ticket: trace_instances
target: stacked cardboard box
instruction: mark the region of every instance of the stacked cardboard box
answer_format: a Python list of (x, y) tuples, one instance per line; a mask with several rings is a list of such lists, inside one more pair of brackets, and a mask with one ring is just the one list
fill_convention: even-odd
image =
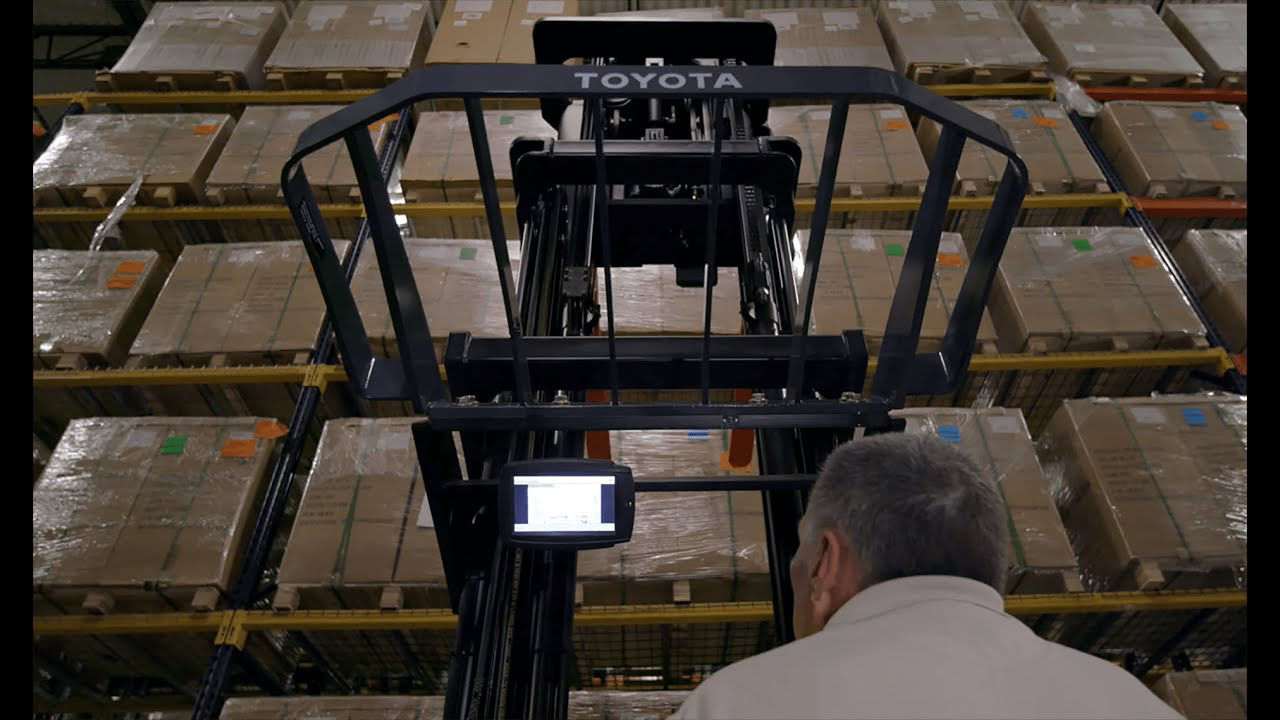
[(568, 720), (645, 720), (670, 717), (677, 711), (690, 693), (686, 691), (575, 691), (569, 693)]
[(763, 10), (749, 9), (744, 14), (745, 19), (762, 19), (772, 23), (777, 33), (777, 47), (774, 64), (780, 66), (851, 66), (874, 67), (893, 70), (893, 64), (872, 13), (867, 7), (828, 9), (804, 8)]
[(1221, 334), (1228, 349), (1235, 353), (1247, 352), (1247, 230), (1189, 230), (1174, 250), (1174, 259)]
[[(417, 288), (439, 358), (443, 358), (443, 350), (449, 334), (455, 332), (469, 332), (478, 337), (508, 337), (508, 329), (495, 256), (490, 242), (440, 239), (405, 238), (405, 244)], [(351, 288), (364, 325), (376, 352), (393, 357), (398, 355), (395, 335), (375, 252), (367, 251), (361, 254)], [(518, 278), (520, 257), (518, 243), (507, 243), (513, 279)]]
[(1244, 397), (1215, 395), (1174, 395), (1161, 397), (1113, 399), (1097, 398), (1064, 401), (1040, 439), (1040, 454), (1063, 521), (1078, 557), (1085, 584), (1094, 590), (1118, 590), (1244, 586), (1247, 568), (1247, 403)]
[[(307, 127), (339, 110), (340, 106), (290, 105), (286, 106), (251, 106), (246, 108), (208, 177), (205, 185), (208, 201), (215, 205), (266, 204), (277, 205), (281, 203), (280, 171), (293, 152), (299, 136)], [(338, 140), (303, 159), (303, 167), (317, 203), (359, 203), (360, 193), (352, 162), (344, 142)], [(223, 235), (231, 242), (255, 242), (297, 239), (296, 227), (291, 220), (283, 221), (228, 221), (221, 223)], [(397, 116), (393, 115), (369, 125), (375, 152), (380, 152)], [(332, 237), (354, 237), (358, 229), (356, 220), (326, 218)]]
[[(533, 27), (538, 20), (545, 17), (572, 16), (580, 15), (577, 0), (516, 0), (510, 11), (509, 19), (502, 38), (502, 46), (496, 61), (500, 63), (509, 63), (532, 64), (536, 62), (532, 36)], [(527, 102), (537, 103), (536, 99)]]
[(1070, 77), (1082, 85), (1124, 84), (1129, 85), (1181, 85), (1194, 87), (1203, 85), (1203, 69), (1151, 7), (1144, 5), (1109, 7), (1077, 3), (1069, 4), (1031, 3), (1021, 19), (1028, 35), (1048, 58), (1052, 71)]
[(677, 20), (696, 20), (717, 19), (725, 17), (724, 8), (718, 7), (666, 8), (631, 11), (597, 12), (594, 16), (603, 17), (634, 18), (647, 18)]
[[(400, 180), (407, 202), (482, 202), (480, 182), (467, 118), (464, 112), (443, 111), (424, 114), (419, 122), (403, 166)], [(540, 112), (532, 110), (507, 110), (485, 112), (485, 128), (499, 199), (504, 202), (515, 201), (510, 151), (512, 141), (522, 137), (556, 138), (556, 133), (542, 118)], [(486, 218), (481, 216), (460, 216), (451, 218), (413, 219), (415, 232), (423, 237), (486, 238), (490, 236)], [(509, 241), (518, 238), (518, 228), (514, 213), (504, 214), (504, 234)]]
[[(701, 335), (705, 326), (705, 288), (677, 286), (675, 267), (667, 265), (648, 265), (637, 267), (616, 267), (612, 269), (612, 285), (615, 314), (615, 332), (620, 335)], [(732, 268), (717, 268), (718, 279), (714, 287), (711, 326), (712, 334), (741, 334), (740, 293), (737, 270)], [(601, 308), (601, 327), (605, 329), (608, 316), (603, 269), (597, 269), (596, 296)]]
[(1242, 668), (1231, 670), (1203, 670), (1167, 673), (1160, 678), (1152, 688), (1155, 693), (1188, 720), (1247, 720), (1247, 670)]
[[(929, 171), (904, 109), (894, 104), (850, 105), (837, 166), (833, 198), (870, 198), (900, 196), (918, 197), (922, 191)], [(796, 196), (802, 198), (815, 197), (823, 159), (830, 118), (830, 106), (785, 106), (770, 108), (768, 120), (772, 135), (794, 138), (800, 144), (802, 159)], [(910, 227), (909, 212), (832, 214), (828, 227), (857, 227), (881, 229), (902, 229)], [(811, 213), (797, 213), (796, 228), (810, 228)]]
[(165, 607), (213, 609), (229, 588), (254, 503), (274, 447), (274, 422), (257, 418), (147, 418), (83, 418), (70, 423), (33, 491), (34, 558), (33, 577), (37, 612), (74, 612), (80, 609), (127, 612)]
[[(197, 245), (185, 248), (130, 349), (133, 366), (197, 366), (305, 364), (316, 341), (326, 309), (302, 242), (291, 242)], [(288, 421), (292, 414), (296, 391), (281, 385), (257, 385), (206, 395), (194, 387), (159, 387), (146, 389), (143, 394), (163, 412), (190, 414), (233, 412), (261, 414)], [(334, 247), (344, 257), (350, 243), (338, 239)], [(205, 398), (211, 398), (219, 407), (210, 408)]]
[(1217, 3), (1210, 5), (1170, 4), (1164, 6), (1162, 18), (1204, 69), (1204, 82), (1210, 87), (1247, 88), (1247, 3)]
[(353, 1), (307, 0), (297, 8), (265, 65), (267, 87), (271, 89), (348, 88), (377, 88), (385, 86), (422, 66), (429, 42), (426, 23), (428, 11), (425, 2), (402, 2), (390, 3)]
[(980, 410), (941, 408), (913, 408), (896, 413), (907, 420), (906, 433), (933, 433), (961, 447), (996, 484), (1004, 502), (1010, 530), (1008, 551), (1009, 572), (1006, 593), (1057, 593), (1083, 590), (1076, 560), (1052, 498), (1022, 414), (1018, 409), (991, 408)]
[[(846, 330), (863, 330), (870, 354), (878, 355), (897, 283), (911, 236), (911, 231), (869, 230), (829, 230), (824, 239), (813, 304), (812, 334), (837, 335)], [(968, 265), (968, 259), (958, 234), (942, 233), (933, 278), (922, 322), (918, 352), (935, 352), (939, 350)], [(985, 310), (977, 334), (975, 352), (993, 351), (997, 335)], [(797, 287), (802, 281), (801, 270), (807, 250), (809, 232), (803, 230), (798, 232), (793, 242), (793, 268), (797, 269)]]
[(99, 90), (216, 90), (261, 89), (265, 87), (263, 64), (284, 30), (288, 17), (284, 8), (276, 3), (205, 3), (157, 2), (123, 55), (110, 71), (96, 76)]
[(363, 696), (356, 697), (288, 697), (230, 698), (225, 702), (220, 716), (221, 720), (358, 720), (425, 720), (443, 717), (444, 696), (405, 697), (401, 696)]
[(439, 607), (447, 605), (442, 561), (411, 435), (412, 419), (338, 419), (325, 423), (318, 449), (281, 563), (274, 606), (279, 609)]
[(1115, 166), (1130, 193), (1146, 197), (1218, 196), (1224, 198), (1245, 198), (1247, 194), (1247, 120), (1238, 107), (1213, 103), (1113, 101), (1105, 104), (1092, 128), (1101, 148)]
[(1204, 346), (1205, 330), (1142, 230), (1134, 228), (1015, 228), (1010, 234), (990, 296), (989, 306), (1004, 352), (1067, 352), (1101, 350), (1136, 350)]
[(877, 19), (897, 69), (913, 80), (922, 84), (967, 82), (1003, 82), (1047, 79), (1045, 58), (1031, 42), (1006, 4), (992, 0), (966, 0), (959, 2), (934, 2), (930, 0), (893, 0), (879, 5)]

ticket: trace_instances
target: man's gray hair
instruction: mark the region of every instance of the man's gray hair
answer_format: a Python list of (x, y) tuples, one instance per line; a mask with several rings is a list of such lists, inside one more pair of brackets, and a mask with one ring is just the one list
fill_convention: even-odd
[(901, 577), (924, 575), (966, 576), (1004, 592), (1007, 570), (1008, 517), (996, 484), (959, 448), (931, 434), (892, 433), (856, 439), (835, 449), (823, 465), (808, 502), (808, 541), (815, 541), (825, 529), (834, 528), (848, 541), (863, 567), (862, 587)]

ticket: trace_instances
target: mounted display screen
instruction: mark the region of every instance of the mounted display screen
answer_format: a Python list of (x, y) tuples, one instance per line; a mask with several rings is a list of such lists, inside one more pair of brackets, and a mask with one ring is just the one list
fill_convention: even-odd
[(606, 461), (556, 459), (524, 461), (508, 464), (504, 469), (499, 493), (504, 537), (512, 545), (581, 549), (609, 546), (630, 539), (634, 515), (634, 488), (629, 468)]

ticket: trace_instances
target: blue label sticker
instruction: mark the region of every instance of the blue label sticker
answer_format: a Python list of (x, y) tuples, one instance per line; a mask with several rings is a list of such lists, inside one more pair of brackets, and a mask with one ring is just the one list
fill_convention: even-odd
[(709, 430), (692, 430), (688, 431), (687, 435), (689, 439), (705, 439), (709, 438)]
[(1196, 111), (1191, 114), (1191, 117), (1198, 122), (1205, 122), (1209, 120), (1209, 115), (1202, 111)]
[(1203, 411), (1197, 408), (1186, 408), (1182, 410), (1182, 414), (1185, 421), (1189, 426), (1207, 426), (1207, 421)]
[(960, 432), (958, 426), (949, 424), (942, 424), (938, 426), (938, 435), (943, 439), (954, 444), (960, 444)]
[(1022, 108), (1014, 108), (1011, 112), (1013, 117), (1021, 119), (1026, 119), (1030, 116), (1027, 110)]

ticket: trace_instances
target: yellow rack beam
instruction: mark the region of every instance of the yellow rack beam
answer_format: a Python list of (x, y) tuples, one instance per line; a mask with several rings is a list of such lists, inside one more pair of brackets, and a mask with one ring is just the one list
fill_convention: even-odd
[[(164, 385), (293, 383), (324, 388), (329, 382), (345, 382), (347, 377), (343, 368), (337, 365), (287, 365), (283, 366), (205, 367), (140, 369), (58, 370), (33, 370), (34, 388), (77, 387), (147, 386)], [(1233, 367), (1230, 357), (1221, 347), (1196, 350), (1172, 350), (1125, 352), (1061, 353), (1042, 355), (1023, 354), (973, 355), (969, 367), (970, 372), (997, 372), (1150, 367), (1211, 367), (1220, 376)], [(874, 373), (878, 360), (873, 357), (868, 361), (868, 374)]]
[[(33, 621), (35, 635), (122, 635), (195, 632), (216, 634), (233, 644), (242, 645), (245, 633), (263, 631), (450, 631), (456, 627), (457, 619), (449, 609), (384, 611), (374, 610), (331, 610), (282, 613), (267, 611), (216, 612), (203, 614), (172, 613), (108, 616), (36, 616)], [(1005, 597), (1005, 610), (1013, 615), (1104, 613), (1134, 611), (1169, 611), (1247, 607), (1247, 591), (1241, 590), (1174, 591), (1103, 593), (1074, 593), (1050, 595), (1014, 595)], [(734, 622), (768, 622), (774, 617), (771, 602), (710, 604), (581, 607), (574, 612), (574, 625), (587, 627), (682, 624), (712, 624)]]
[[(363, 89), (347, 90), (288, 90), (260, 91), (244, 90), (224, 92), (198, 91), (155, 92), (145, 91), (106, 92), (90, 91), (38, 94), (32, 96), (35, 107), (67, 105), (74, 102), (86, 107), (98, 104), (135, 105), (157, 104), (161, 105), (294, 104), (348, 104), (373, 94), (377, 90)], [(945, 84), (928, 86), (929, 90), (947, 97), (1054, 97), (1053, 83), (1036, 83), (964, 84)]]
[[(132, 206), (124, 215), (125, 220), (158, 222), (163, 221), (286, 221), (291, 219), (288, 209), (282, 205), (188, 206), (167, 208), (143, 206)], [(1027, 196), (1022, 205), (1027, 209), (1110, 208), (1122, 211), (1131, 206), (1130, 197), (1119, 193), (1083, 193), (1075, 194)], [(920, 197), (896, 197), (892, 198), (838, 198), (832, 200), (831, 211), (836, 212), (905, 212), (918, 210), (921, 201)], [(391, 206), (396, 214), (412, 217), (464, 217), (485, 215), (484, 203), (402, 203)], [(51, 223), (96, 222), (105, 219), (111, 208), (48, 207), (33, 209), (35, 221)], [(330, 218), (363, 218), (364, 209), (362, 205), (350, 203), (318, 205), (323, 216)], [(950, 210), (985, 210), (990, 208), (994, 200), (992, 196), (966, 197), (950, 197), (949, 206)], [(812, 212), (816, 201), (812, 199), (796, 199), (795, 204), (796, 212)], [(515, 210), (515, 202), (503, 202), (502, 211), (511, 212)]]

